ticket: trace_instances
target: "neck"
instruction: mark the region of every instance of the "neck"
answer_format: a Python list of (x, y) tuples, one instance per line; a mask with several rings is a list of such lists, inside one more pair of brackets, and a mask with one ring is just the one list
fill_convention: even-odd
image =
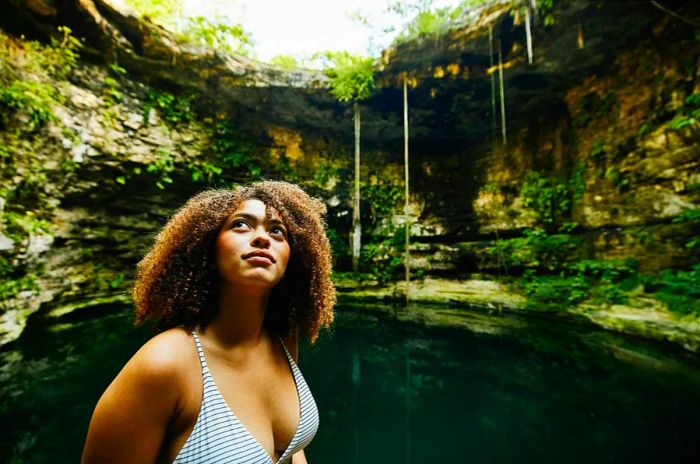
[(218, 311), (216, 316), (209, 325), (208, 330), (222, 345), (227, 346), (246, 344), (255, 345), (266, 335), (264, 323), (267, 306), (270, 295), (270, 290), (251, 289), (247, 288), (235, 287), (225, 282), (219, 282), (219, 288)]

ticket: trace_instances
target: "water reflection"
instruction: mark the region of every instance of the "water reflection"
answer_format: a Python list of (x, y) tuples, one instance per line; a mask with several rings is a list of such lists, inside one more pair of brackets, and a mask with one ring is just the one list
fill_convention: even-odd
[[(340, 313), (337, 324), (314, 347), (302, 347), (301, 366), (319, 406), (322, 427), (307, 452), (310, 463), (344, 463), (493, 462), (700, 462), (700, 378), (697, 359), (689, 354), (577, 327), (548, 323), (532, 324), (517, 332), (483, 336), (463, 330), (431, 329), (381, 318), (366, 317), (353, 313)], [(150, 336), (149, 329), (134, 329), (127, 313), (89, 320), (78, 320), (58, 326), (34, 328), (13, 346), (1, 352), (0, 383), (0, 462), (78, 462), (91, 411), (100, 394), (132, 353)]]
[(315, 347), (305, 350), (302, 366), (320, 405), (322, 426), (308, 453), (311, 462), (362, 463), (470, 462), (698, 462), (700, 446), (695, 440), (700, 432), (700, 378), (693, 354), (664, 350), (653, 345), (580, 328), (547, 324), (530, 326), (527, 333), (496, 336), (477, 335), (461, 330), (428, 329), (378, 320), (361, 320), (343, 321)]

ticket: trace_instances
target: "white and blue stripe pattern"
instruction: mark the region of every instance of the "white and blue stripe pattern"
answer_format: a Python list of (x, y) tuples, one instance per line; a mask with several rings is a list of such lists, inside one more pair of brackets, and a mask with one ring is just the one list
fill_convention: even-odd
[(203, 386), (203, 396), (199, 414), (193, 430), (175, 459), (173, 464), (203, 464), (226, 463), (247, 464), (285, 464), (290, 462), (292, 455), (306, 447), (312, 440), (318, 428), (319, 420), (317, 407), (309, 389), (300, 371), (283, 342), (281, 342), (292, 370), (300, 403), (300, 419), (294, 436), (285, 451), (276, 463), (272, 459), (266, 451), (231, 410), (215, 384), (206, 362), (201, 343), (195, 331), (193, 333), (202, 368)]

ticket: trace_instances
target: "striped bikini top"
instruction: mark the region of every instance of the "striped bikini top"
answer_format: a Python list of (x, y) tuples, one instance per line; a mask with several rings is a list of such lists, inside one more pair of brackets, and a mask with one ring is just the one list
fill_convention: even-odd
[(193, 430), (175, 459), (173, 464), (204, 464), (225, 463), (248, 464), (284, 464), (290, 462), (292, 455), (306, 447), (312, 440), (318, 428), (319, 420), (317, 407), (309, 389), (298, 367), (280, 338), (293, 374), (300, 403), (300, 417), (295, 434), (284, 452), (276, 463), (232, 411), (216, 386), (205, 359), (202, 345), (195, 331), (192, 331), (201, 364), (203, 381), (203, 397), (198, 416)]

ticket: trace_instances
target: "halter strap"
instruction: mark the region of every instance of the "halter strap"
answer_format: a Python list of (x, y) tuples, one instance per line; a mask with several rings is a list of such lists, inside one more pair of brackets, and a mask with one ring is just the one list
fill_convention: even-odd
[(194, 330), (190, 333), (192, 334), (195, 341), (202, 370), (203, 375), (205, 373), (207, 369), (207, 365), (203, 350), (203, 348), (200, 340), (195, 330)]

